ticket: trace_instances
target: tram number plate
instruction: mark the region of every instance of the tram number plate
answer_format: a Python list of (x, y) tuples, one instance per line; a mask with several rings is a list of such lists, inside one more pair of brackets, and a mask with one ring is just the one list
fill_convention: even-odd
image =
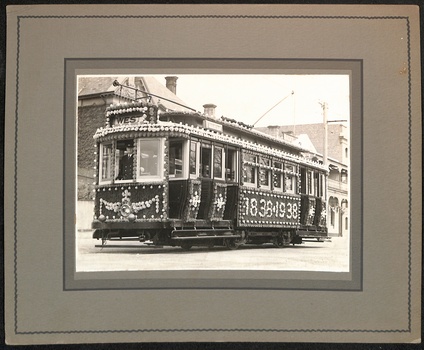
[(266, 198), (244, 197), (241, 203), (240, 212), (244, 222), (248, 222), (249, 219), (259, 219), (262, 223), (271, 222), (269, 223), (282, 222), (297, 222), (300, 214), (299, 212), (300, 208), (299, 202), (291, 198), (271, 198), (273, 199)]

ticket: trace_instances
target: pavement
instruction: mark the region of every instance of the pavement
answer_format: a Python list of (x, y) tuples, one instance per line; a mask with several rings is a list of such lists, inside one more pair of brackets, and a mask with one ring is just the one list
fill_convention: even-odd
[(164, 247), (160, 248), (148, 246), (139, 242), (108, 242), (106, 246), (102, 248), (95, 245), (101, 245), (101, 241), (92, 239), (92, 232), (88, 231), (77, 232), (76, 271), (146, 271), (169, 270), (260, 270), (345, 272), (349, 272), (349, 237), (334, 237), (329, 241), (322, 242), (312, 241), (306, 241), (300, 245), (281, 248), (275, 247), (271, 244), (241, 246), (236, 250), (231, 250), (218, 246), (212, 248), (202, 247), (193, 247), (187, 252), (178, 247)]

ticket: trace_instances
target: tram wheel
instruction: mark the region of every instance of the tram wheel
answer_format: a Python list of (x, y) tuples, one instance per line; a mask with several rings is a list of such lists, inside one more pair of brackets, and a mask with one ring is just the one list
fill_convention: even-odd
[(238, 248), (240, 244), (237, 243), (235, 239), (226, 238), (228, 239), (224, 239), (224, 243), (225, 247), (231, 250), (234, 250)]
[(191, 249), (192, 247), (193, 246), (189, 243), (185, 242), (181, 244), (181, 248), (185, 251), (187, 251)]
[(272, 242), (275, 247), (280, 248), (284, 247), (284, 243), (282, 237), (278, 237), (278, 236), (273, 238)]

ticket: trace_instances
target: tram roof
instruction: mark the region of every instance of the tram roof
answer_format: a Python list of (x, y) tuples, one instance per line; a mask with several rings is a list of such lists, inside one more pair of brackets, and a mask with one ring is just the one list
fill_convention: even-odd
[(192, 112), (167, 112), (160, 114), (160, 120), (171, 120), (176, 123), (190, 124), (202, 127), (203, 121), (207, 121), (221, 125), (222, 125), (224, 134), (230, 131), (241, 137), (245, 137), (254, 138), (256, 142), (268, 145), (269, 144), (291, 150), (294, 152), (310, 152), (310, 150), (287, 141), (282, 139), (280, 139), (255, 129), (251, 126), (239, 121), (225, 117), (217, 118), (204, 114)]
[[(127, 138), (129, 133), (133, 137), (160, 136), (171, 135), (177, 137), (183, 137), (187, 138), (193, 136), (203, 139), (213, 140), (240, 147), (244, 149), (252, 151), (284, 158), (299, 163), (304, 163), (316, 168), (324, 170), (323, 165), (305, 157), (304, 153), (311, 153), (306, 149), (256, 130), (247, 125), (228, 118), (223, 118), (219, 119), (195, 112), (166, 112), (160, 114), (160, 120), (155, 124), (139, 124), (108, 126), (105, 128), (99, 128), (94, 136), (94, 138), (101, 142), (109, 139), (123, 139)], [(221, 125), (223, 133), (203, 127), (203, 121), (207, 121)]]
[(239, 147), (246, 150), (256, 153), (268, 154), (267, 155), (289, 160), (296, 163), (302, 163), (318, 169), (325, 170), (322, 164), (306, 158), (302, 152), (294, 153), (280, 147), (272, 147), (263, 143), (256, 143), (240, 136), (235, 136), (224, 133), (219, 133), (214, 131), (191, 125), (183, 124), (178, 124), (170, 122), (160, 122), (156, 124), (145, 124), (121, 125), (103, 128), (99, 128), (94, 136), (97, 141), (100, 142), (132, 138), (155, 137), (163, 137), (167, 136), (189, 138), (193, 136), (202, 139), (211, 140)]

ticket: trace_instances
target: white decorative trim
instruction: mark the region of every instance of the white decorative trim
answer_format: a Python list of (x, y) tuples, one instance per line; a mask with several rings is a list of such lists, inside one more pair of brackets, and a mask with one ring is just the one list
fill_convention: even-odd
[[(305, 163), (322, 170), (326, 169), (322, 164), (315, 162), (304, 157), (294, 155), (290, 153), (270, 147), (257, 144), (237, 137), (208, 130), (198, 127), (191, 126), (186, 124), (177, 124), (169, 122), (161, 122), (156, 124), (130, 125), (120, 125), (97, 129), (93, 139), (99, 139), (108, 135), (116, 133), (132, 131), (135, 132), (148, 132), (153, 134), (167, 132), (179, 132), (188, 136), (191, 135), (203, 138), (208, 138), (228, 144), (234, 145), (255, 152), (259, 152), (268, 155), (290, 160), (296, 163)], [(257, 133), (259, 136), (264, 137), (263, 133)]]

